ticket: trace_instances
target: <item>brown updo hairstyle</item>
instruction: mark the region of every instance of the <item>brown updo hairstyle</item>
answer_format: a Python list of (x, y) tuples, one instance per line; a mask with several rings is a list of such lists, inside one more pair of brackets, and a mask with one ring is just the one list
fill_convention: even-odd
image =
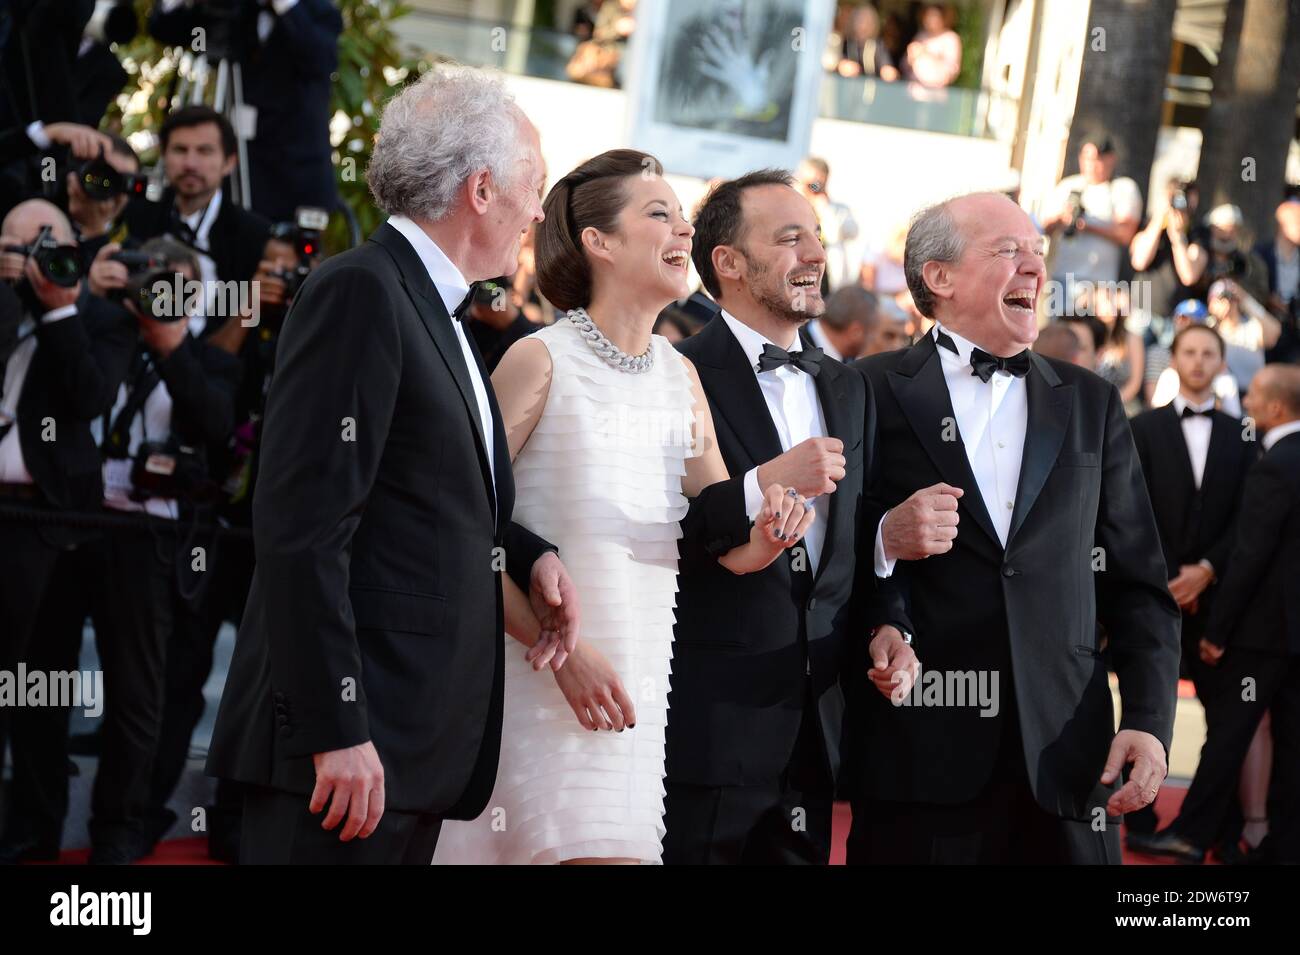
[(617, 220), (627, 202), (626, 179), (648, 173), (662, 176), (662, 165), (651, 155), (633, 149), (614, 149), (601, 154), (583, 163), (559, 180), (548, 194), (543, 204), (545, 220), (538, 226), (535, 243), (537, 281), (542, 294), (559, 309), (567, 311), (589, 305), (592, 293), (592, 272), (581, 241), (582, 231), (589, 227), (608, 233), (616, 231)]

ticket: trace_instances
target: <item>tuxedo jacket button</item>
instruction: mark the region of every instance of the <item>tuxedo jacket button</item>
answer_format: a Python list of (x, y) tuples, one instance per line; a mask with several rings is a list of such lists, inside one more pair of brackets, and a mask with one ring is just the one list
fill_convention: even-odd
[(1002, 572), (1004, 577), (1008, 577), (1009, 578), (1015, 576), (1017, 572), (1016, 572), (1014, 568), (1008, 565), (1003, 567)]
[(807, 610), (811, 611), (815, 610), (817, 603), (816, 598), (814, 597), (809, 599), (807, 607)]

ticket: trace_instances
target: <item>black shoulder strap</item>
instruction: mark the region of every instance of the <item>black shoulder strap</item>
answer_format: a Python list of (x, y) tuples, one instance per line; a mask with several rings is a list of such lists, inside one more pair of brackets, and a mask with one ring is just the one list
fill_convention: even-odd
[(104, 437), (103, 452), (107, 457), (124, 458), (129, 455), (131, 424), (161, 380), (160, 374), (144, 352), (139, 352), (133, 364), (131, 378), (132, 382), (127, 400), (115, 418)]

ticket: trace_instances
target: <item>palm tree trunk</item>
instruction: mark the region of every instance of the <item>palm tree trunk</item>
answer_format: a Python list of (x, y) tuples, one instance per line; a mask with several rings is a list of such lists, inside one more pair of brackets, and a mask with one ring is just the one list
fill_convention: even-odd
[(1065, 159), (1067, 175), (1078, 171), (1077, 158), (1080, 147), (1090, 138), (1109, 137), (1119, 151), (1115, 175), (1134, 178), (1145, 197), (1159, 128), (1172, 40), (1172, 27), (1177, 0), (1092, 0), (1077, 98)]
[(1229, 0), (1219, 60), (1212, 77), (1212, 99), (1204, 127), (1198, 175), (1203, 210), (1228, 201), (1241, 207), (1248, 231), (1257, 239), (1271, 238), (1274, 228), (1273, 211), (1282, 198), (1288, 149), (1297, 129), (1297, 92), (1300, 87), (1300, 0)]

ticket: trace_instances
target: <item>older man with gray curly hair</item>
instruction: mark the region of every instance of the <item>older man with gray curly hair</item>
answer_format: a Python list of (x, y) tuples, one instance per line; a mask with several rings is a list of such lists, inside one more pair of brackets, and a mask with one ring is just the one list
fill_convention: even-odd
[(552, 546), (510, 521), (514, 492), (507, 442), (485, 368), (461, 321), (473, 282), (513, 271), (524, 232), (543, 217), (538, 194), (545, 178), (537, 132), (495, 77), (471, 69), (444, 65), (430, 70), (387, 104), (367, 177), (375, 201), (390, 217), (365, 244), (328, 260), (306, 280), (285, 320), (264, 425), (254, 524), (257, 567), (212, 741), (208, 773), (247, 784), (241, 861), (265, 863), (430, 863), (443, 818), (477, 817), (493, 788), (501, 732), (503, 603), (501, 569), (527, 593), (544, 631), (529, 658), (558, 667), (577, 639), (578, 609), (573, 587)]

